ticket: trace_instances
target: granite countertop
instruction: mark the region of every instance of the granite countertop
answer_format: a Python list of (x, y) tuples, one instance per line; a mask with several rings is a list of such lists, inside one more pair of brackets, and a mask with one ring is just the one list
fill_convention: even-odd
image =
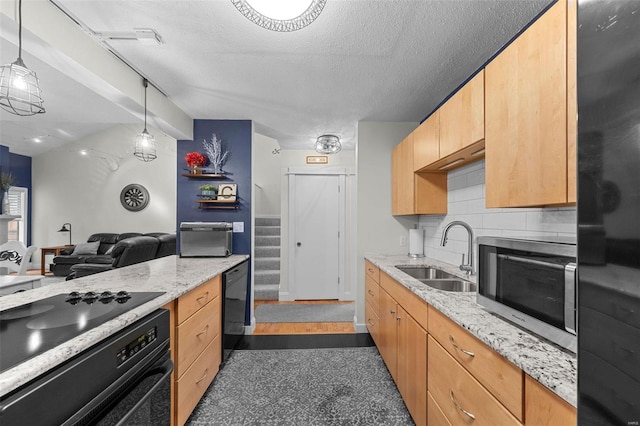
[(0, 297), (0, 311), (59, 294), (67, 294), (72, 291), (86, 292), (91, 291), (101, 292), (107, 290), (115, 291), (124, 290), (132, 292), (166, 292), (162, 296), (158, 297), (61, 344), (54, 348), (0, 373), (0, 396), (6, 394), (67, 360), (125, 327), (227, 270), (247, 259), (249, 255), (233, 255), (225, 258), (181, 258), (177, 256), (169, 256), (138, 264), (112, 270), (19, 293)]
[[(465, 277), (458, 268), (449, 264), (428, 258), (413, 259), (405, 255), (388, 256), (378, 255), (367, 255), (365, 258), (421, 298), (482, 341), (505, 358), (575, 407), (577, 403), (577, 362), (576, 355), (544, 340), (490, 313), (476, 303), (476, 293), (462, 293), (441, 291), (430, 287), (413, 278), (396, 268), (395, 265), (431, 265), (458, 276)], [(476, 276), (471, 276), (470, 281), (476, 281)]]

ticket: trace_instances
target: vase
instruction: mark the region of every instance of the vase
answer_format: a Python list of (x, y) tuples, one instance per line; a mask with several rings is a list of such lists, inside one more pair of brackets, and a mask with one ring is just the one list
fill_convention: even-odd
[(2, 214), (7, 215), (11, 213), (10, 210), (10, 204), (8, 191), (5, 191), (3, 196), (2, 203)]
[(201, 170), (199, 166), (191, 166), (190, 169), (190, 173), (193, 174), (201, 174)]

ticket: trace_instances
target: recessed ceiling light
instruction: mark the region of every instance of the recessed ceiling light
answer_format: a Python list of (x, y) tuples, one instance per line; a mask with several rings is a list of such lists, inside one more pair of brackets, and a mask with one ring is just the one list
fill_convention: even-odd
[(82, 150), (80, 150), (79, 153), (84, 156), (87, 156), (88, 154), (88, 152), (84, 149)]

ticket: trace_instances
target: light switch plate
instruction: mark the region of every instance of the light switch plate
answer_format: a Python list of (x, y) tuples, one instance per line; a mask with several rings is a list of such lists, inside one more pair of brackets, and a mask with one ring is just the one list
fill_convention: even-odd
[(244, 231), (244, 222), (233, 222), (233, 232), (236, 233), (243, 233)]

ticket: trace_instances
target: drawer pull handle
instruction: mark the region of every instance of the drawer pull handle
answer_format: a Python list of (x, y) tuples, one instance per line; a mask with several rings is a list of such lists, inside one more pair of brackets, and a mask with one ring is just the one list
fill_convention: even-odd
[(374, 296), (375, 295), (374, 292), (373, 292), (370, 290), (368, 290), (368, 294), (371, 294), (369, 295)]
[(197, 384), (198, 384), (207, 378), (208, 374), (208, 369), (205, 369), (204, 375), (200, 379), (195, 382)]
[(391, 309), (390, 308), (390, 313), (393, 314), (397, 313), (396, 312), (395, 310)]
[(453, 392), (450, 388), (450, 398), (456, 408), (461, 412), (470, 418), (470, 419), (475, 420), (475, 416), (471, 413), (462, 408), (456, 400)]
[(374, 323), (370, 320), (368, 320), (368, 323), (372, 326), (374, 326)]
[(206, 299), (204, 300), (208, 299), (208, 296), (209, 292), (207, 292), (209, 291), (205, 292), (205, 294), (197, 298), (197, 301), (200, 301), (202, 299)]
[(449, 339), (450, 343), (454, 346), (454, 348), (461, 352), (470, 357), (475, 357), (475, 354), (472, 352), (462, 348), (455, 342), (454, 338), (450, 335), (449, 334)]
[(200, 332), (195, 335), (198, 337), (199, 337), (203, 334), (206, 334), (208, 332), (209, 326), (208, 324), (203, 330), (203, 331)]
[(368, 268), (368, 270), (370, 273), (374, 273), (374, 270), (370, 268)]

